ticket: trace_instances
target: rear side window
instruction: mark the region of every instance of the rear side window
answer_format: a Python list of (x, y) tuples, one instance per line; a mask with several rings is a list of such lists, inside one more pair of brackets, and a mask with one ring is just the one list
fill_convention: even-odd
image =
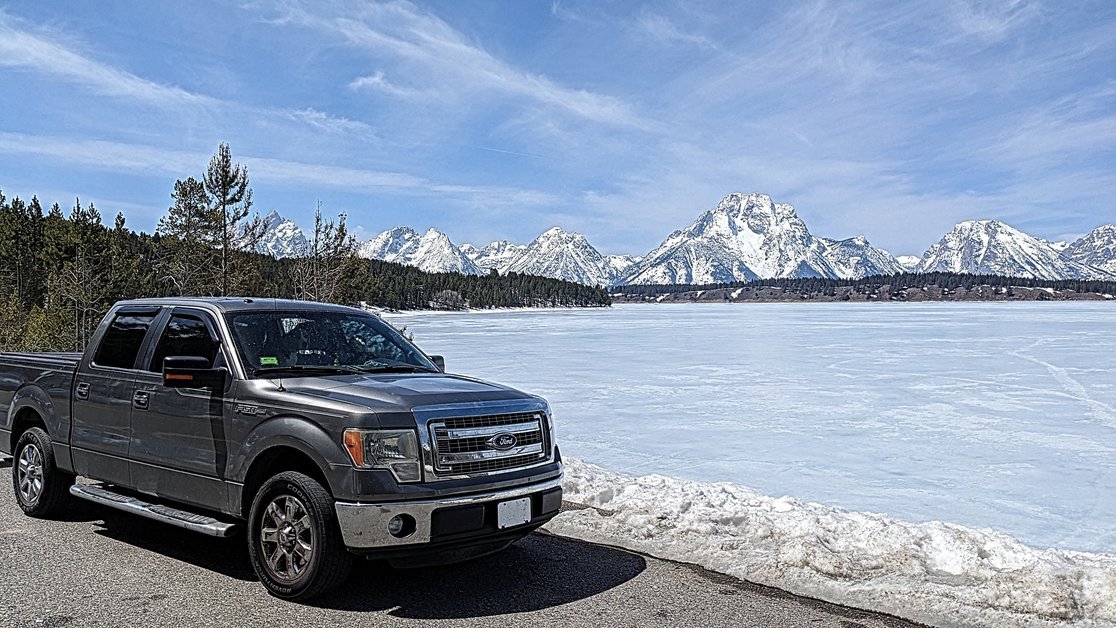
[(174, 314), (167, 324), (157, 345), (148, 370), (161, 373), (164, 357), (204, 357), (211, 367), (218, 351), (218, 346), (208, 326), (200, 317), (182, 314)]
[(130, 369), (134, 368), (138, 352), (146, 334), (155, 316), (155, 313), (121, 313), (116, 315), (105, 334), (93, 358), (94, 364), (98, 366)]

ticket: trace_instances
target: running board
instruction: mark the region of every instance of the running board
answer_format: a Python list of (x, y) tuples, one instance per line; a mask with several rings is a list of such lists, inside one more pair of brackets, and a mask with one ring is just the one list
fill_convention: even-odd
[(73, 484), (69, 491), (72, 495), (101, 505), (120, 510), (196, 532), (217, 537), (228, 537), (236, 531), (237, 526), (211, 517), (174, 508), (165, 505), (148, 503), (136, 498), (116, 493), (98, 486)]

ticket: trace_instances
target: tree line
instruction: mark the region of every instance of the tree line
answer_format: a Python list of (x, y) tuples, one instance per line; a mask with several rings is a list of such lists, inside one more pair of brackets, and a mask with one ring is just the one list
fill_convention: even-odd
[(658, 284), (615, 286), (610, 294), (649, 297), (704, 290), (733, 289), (747, 286), (753, 289), (775, 287), (797, 294), (831, 294), (838, 288), (851, 287), (856, 293), (875, 293), (886, 286), (893, 295), (905, 289), (934, 287), (945, 290), (972, 289), (982, 286), (997, 288), (1047, 288), (1052, 290), (1116, 295), (1116, 282), (1080, 280), (1047, 280), (998, 275), (980, 275), (945, 272), (903, 273), (888, 275), (874, 275), (858, 279), (800, 278), (759, 279), (747, 282), (737, 282), (706, 284)]
[(144, 297), (245, 295), (304, 299), (351, 305), (365, 304), (394, 309), (608, 306), (611, 300), (605, 290), (564, 281), (518, 274), (467, 276), (451, 273), (426, 273), (412, 267), (358, 257), (356, 239), (348, 232), (344, 213), (333, 219), (326, 218), (319, 203), (306, 249), (293, 258), (277, 259), (255, 250), (267, 226), (253, 207), (247, 167), (234, 162), (228, 144), (221, 144), (202, 176), (175, 180), (170, 195), (172, 202), (153, 235), (131, 230), (121, 212), (108, 224), (93, 203), (83, 204), (79, 197), (66, 211), (57, 202), (45, 209), (39, 199), (7, 198), (0, 189), (0, 350), (81, 351), (106, 311), (118, 300)]

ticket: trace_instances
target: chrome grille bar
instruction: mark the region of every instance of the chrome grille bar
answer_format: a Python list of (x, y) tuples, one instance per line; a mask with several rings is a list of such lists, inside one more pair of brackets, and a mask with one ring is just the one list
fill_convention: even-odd
[(549, 431), (544, 411), (530, 411), (471, 416), (446, 416), (431, 418), (427, 423), (431, 448), (434, 475), (439, 478), (458, 477), (495, 473), (533, 466), (547, 461), (550, 457)]
[(481, 437), (488, 437), (505, 432), (514, 433), (529, 432), (539, 430), (539, 422), (537, 420), (529, 423), (521, 423), (505, 425), (495, 425), (484, 427), (460, 428), (446, 428), (438, 434), (439, 438), (458, 439)]

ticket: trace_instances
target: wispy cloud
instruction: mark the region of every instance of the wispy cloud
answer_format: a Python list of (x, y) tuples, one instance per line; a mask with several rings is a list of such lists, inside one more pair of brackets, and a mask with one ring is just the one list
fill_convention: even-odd
[(374, 129), (368, 124), (343, 117), (330, 115), (312, 108), (296, 110), (278, 110), (277, 114), (293, 121), (299, 122), (318, 130), (333, 134), (355, 135), (370, 140), (378, 139)]
[[(376, 55), (386, 55), (409, 69), (409, 76), (424, 79), (445, 93), (455, 90), (470, 93), (485, 93), (521, 97), (588, 120), (623, 126), (640, 126), (644, 124), (628, 105), (616, 97), (562, 85), (545, 76), (518, 69), (469, 40), (444, 21), (408, 2), (391, 2), (340, 6), (327, 3), (289, 3), (276, 23), (295, 24), (327, 31), (339, 35), (351, 45)], [(373, 87), (394, 95), (408, 94), (425, 88), (396, 86), (386, 81), (382, 72), (354, 79), (350, 87)]]
[(39, 32), (26, 28), (15, 19), (0, 9), (0, 66), (18, 68), (50, 74), (84, 86), (98, 93), (115, 97), (141, 100), (149, 103), (184, 105), (201, 105), (213, 103), (212, 99), (189, 92), (179, 87), (157, 83), (82, 55), (53, 41), (59, 37), (60, 33)]
[(265, 109), (227, 101), (192, 92), (179, 87), (149, 80), (128, 71), (94, 59), (90, 53), (84, 53), (58, 42), (65, 39), (63, 32), (29, 28), (0, 9), (0, 67), (8, 67), (44, 74), (85, 88), (94, 93), (131, 102), (137, 101), (171, 109), (200, 108), (252, 115), (262, 115), (297, 123), (318, 131), (354, 135), (367, 139), (374, 139), (376, 135), (370, 125), (309, 108), (299, 109)]
[(951, 17), (954, 24), (962, 33), (994, 41), (1002, 39), (1012, 30), (1040, 14), (1041, 10), (1038, 4), (1030, 0), (995, 0), (976, 2), (969, 0), (953, 0)]
[(640, 15), (635, 24), (637, 32), (665, 44), (683, 44), (713, 51), (719, 50), (719, 46), (706, 36), (683, 31), (669, 18), (660, 14), (645, 12)]
[(416, 100), (430, 97), (434, 94), (433, 90), (426, 90), (397, 85), (388, 80), (382, 70), (373, 74), (359, 77), (353, 80), (348, 84), (348, 88), (353, 91), (368, 90), (377, 91), (399, 99), (408, 100)]
[[(403, 195), (422, 195), (457, 200), (473, 206), (499, 207), (544, 205), (556, 202), (557, 198), (551, 194), (528, 189), (501, 186), (463, 185), (433, 181), (424, 177), (400, 172), (382, 171), (277, 159), (247, 155), (236, 158), (248, 167), (252, 181), (282, 186), (306, 185)], [(211, 156), (197, 152), (164, 149), (139, 144), (0, 132), (0, 154), (15, 154), (48, 157), (56, 163), (65, 163), (95, 170), (121, 173), (181, 177), (187, 173), (201, 171)]]

